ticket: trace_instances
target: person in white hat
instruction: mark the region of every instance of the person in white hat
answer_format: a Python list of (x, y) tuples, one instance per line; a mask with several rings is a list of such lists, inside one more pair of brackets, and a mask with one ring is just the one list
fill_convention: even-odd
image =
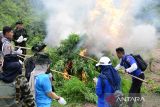
[(96, 94), (98, 97), (98, 107), (110, 107), (114, 105), (113, 102), (114, 102), (112, 98), (113, 98), (113, 94), (116, 90), (120, 90), (120, 81), (121, 81), (120, 77), (118, 73), (114, 68), (112, 65), (111, 60), (107, 57), (101, 57), (99, 62), (95, 65), (98, 67), (100, 67), (100, 71), (101, 71), (100, 75), (96, 78), (93, 79), (96, 84)]

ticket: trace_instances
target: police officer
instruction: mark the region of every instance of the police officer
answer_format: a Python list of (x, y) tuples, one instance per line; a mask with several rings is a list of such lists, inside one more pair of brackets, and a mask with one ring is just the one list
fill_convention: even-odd
[(4, 27), (3, 28), (3, 32), (2, 45), (2, 51), (3, 55), (12, 54), (22, 54), (22, 50), (20, 48), (16, 51), (15, 52), (13, 46), (11, 42), (13, 38), (13, 31), (11, 27), (7, 26), (6, 26)]
[[(28, 38), (27, 32), (24, 27), (23, 24), (23, 22), (22, 21), (18, 21), (17, 23), (16, 21), (16, 29), (14, 31), (13, 42), (14, 40), (15, 46), (26, 47), (26, 42)], [(22, 49), (23, 53), (21, 54), (26, 54), (26, 49)]]
[[(117, 70), (123, 67), (124, 69), (125, 67), (125, 72), (129, 73), (130, 74), (139, 78), (144, 79), (144, 74), (138, 66), (136, 62), (136, 61), (133, 56), (129, 55), (126, 55), (124, 49), (121, 47), (117, 48), (116, 51), (117, 55), (120, 60), (120, 65), (119, 63), (116, 67), (116, 71)], [(142, 81), (139, 80), (133, 77), (132, 80), (131, 88), (130, 89), (129, 93), (129, 97), (137, 97), (141, 98), (140, 91), (141, 91)], [(128, 107), (132, 107), (133, 105), (133, 101), (129, 101), (128, 105), (130, 106)]]

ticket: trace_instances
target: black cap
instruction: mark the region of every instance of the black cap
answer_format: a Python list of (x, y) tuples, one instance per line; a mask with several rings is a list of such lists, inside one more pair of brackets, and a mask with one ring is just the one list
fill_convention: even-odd
[(23, 24), (23, 22), (22, 21), (18, 21), (17, 20), (16, 25), (19, 24)]
[(43, 43), (39, 43), (34, 45), (33, 46), (31, 50), (36, 53), (39, 52), (40, 52), (47, 46)]
[(36, 53), (35, 60), (35, 64), (40, 64), (41, 65), (46, 64), (50, 64), (51, 62), (50, 57), (49, 59), (49, 54), (45, 53), (38, 53), (37, 55)]

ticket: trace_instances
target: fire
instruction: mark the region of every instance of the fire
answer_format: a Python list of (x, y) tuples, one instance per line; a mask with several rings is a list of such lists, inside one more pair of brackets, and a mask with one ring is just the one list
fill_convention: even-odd
[(84, 56), (86, 55), (87, 51), (87, 49), (83, 49), (85, 50), (80, 51), (79, 55), (83, 57)]
[(70, 78), (70, 77), (66, 69), (64, 69), (63, 74), (64, 79), (69, 80)]
[(81, 77), (82, 75), (82, 80), (83, 82), (87, 82), (87, 78), (86, 73), (85, 71), (82, 71)]
[(128, 9), (132, 3), (131, 4), (132, 0), (121, 0), (119, 6), (117, 6), (115, 5), (115, 1), (113, 0), (96, 0), (96, 4), (95, 8), (91, 13), (91, 21), (97, 20), (99, 17), (103, 17), (103, 20), (102, 21), (106, 23), (106, 25), (102, 27), (104, 32), (105, 32), (110, 35), (116, 39), (117, 38), (118, 40), (118, 36), (122, 33), (123, 28), (124, 24), (123, 26), (123, 21), (126, 21), (123, 19), (127, 19), (125, 17), (126, 13), (127, 15)]

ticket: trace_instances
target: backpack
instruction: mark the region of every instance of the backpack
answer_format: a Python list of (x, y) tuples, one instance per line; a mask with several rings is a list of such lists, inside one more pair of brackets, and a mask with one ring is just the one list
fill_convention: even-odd
[(15, 82), (10, 83), (6, 83), (1, 80), (0, 81), (0, 107), (18, 107), (17, 103), (16, 102), (16, 89)]
[[(124, 101), (118, 99), (122, 99), (124, 96), (121, 90), (117, 89), (116, 90), (114, 86), (113, 88), (113, 84), (109, 78), (107, 76), (106, 80), (107, 79), (111, 85), (111, 87), (112, 87), (114, 91), (113, 96), (112, 95), (109, 99), (113, 100), (115, 101), (111, 101), (110, 105), (113, 107), (123, 107), (124, 103)], [(101, 84), (102, 86), (102, 92), (104, 92), (105, 83), (105, 79), (103, 78), (101, 78), (102, 82)], [(105, 97), (105, 99), (106, 99), (106, 98)]]
[(138, 67), (143, 71), (145, 71), (146, 70), (148, 65), (140, 55), (135, 55), (131, 54), (132, 57), (136, 60), (137, 64)]

